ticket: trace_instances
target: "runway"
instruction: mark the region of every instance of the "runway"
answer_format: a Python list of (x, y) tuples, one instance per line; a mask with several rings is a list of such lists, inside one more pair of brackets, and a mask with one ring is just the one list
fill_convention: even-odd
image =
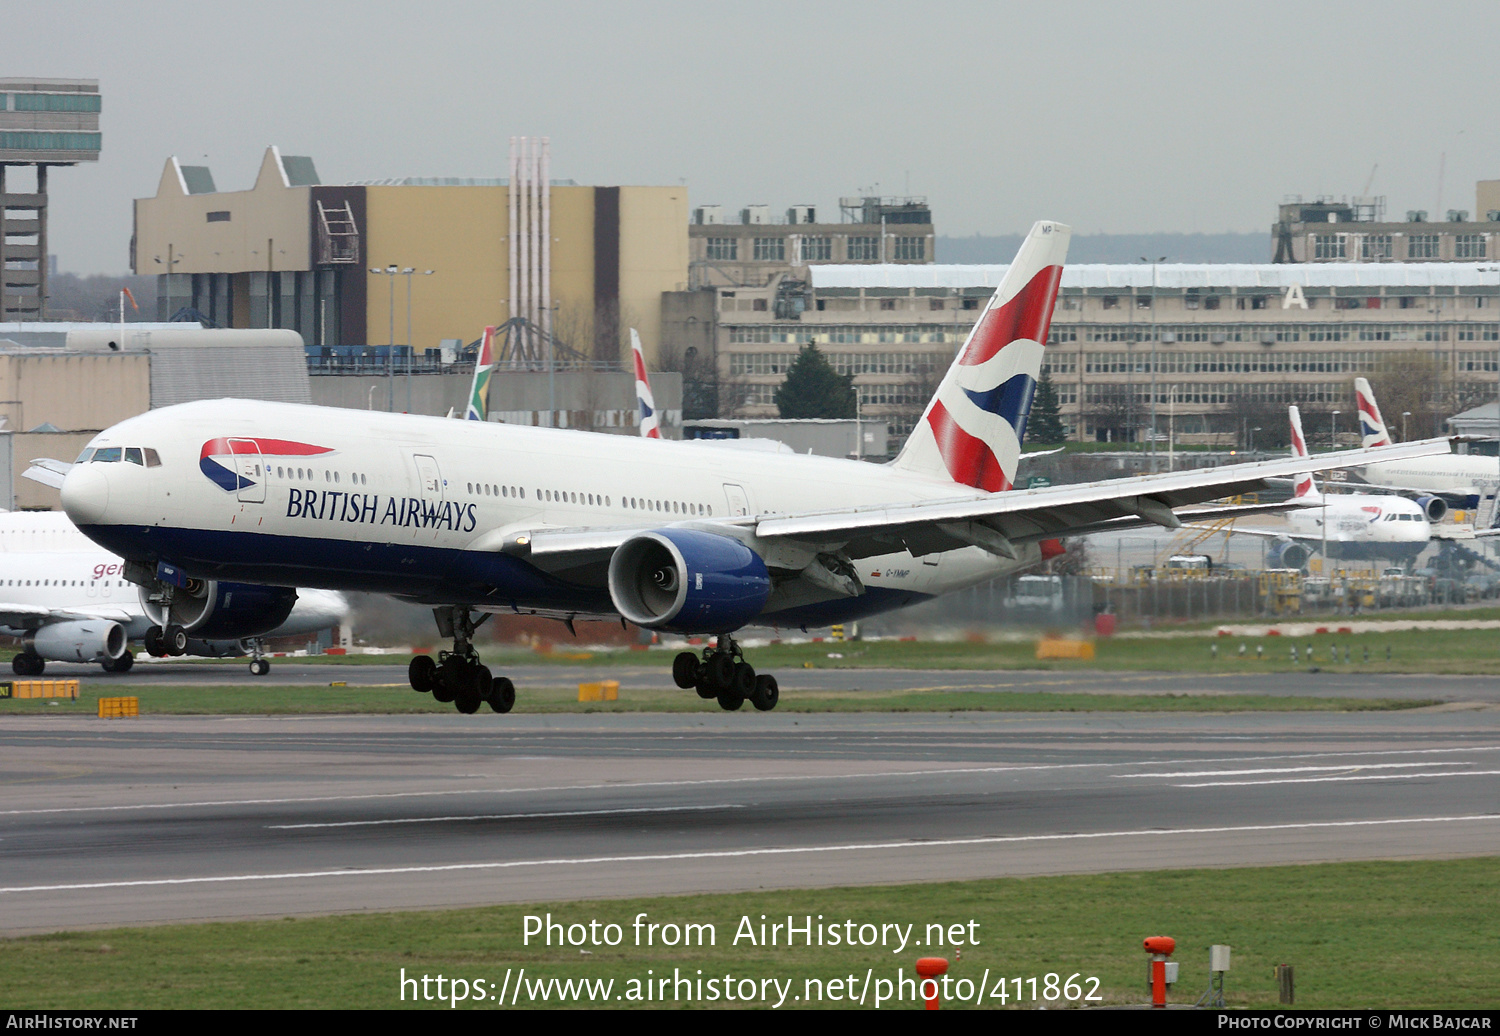
[(76, 717), (0, 718), (0, 933), (108, 925), (657, 894), (1155, 868), (1500, 853), (1500, 710), (1479, 706), (1393, 713), (1190, 715), (1110, 714), (769, 714), (179, 718), (108, 722)]

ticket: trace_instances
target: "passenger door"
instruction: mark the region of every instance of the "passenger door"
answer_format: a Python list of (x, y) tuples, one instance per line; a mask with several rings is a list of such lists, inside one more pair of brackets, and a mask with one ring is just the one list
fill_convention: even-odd
[(242, 503), (264, 503), (266, 498), (266, 469), (258, 443), (250, 439), (238, 439), (230, 438), (228, 443), (235, 462), (235, 470), (238, 477), (237, 497)]

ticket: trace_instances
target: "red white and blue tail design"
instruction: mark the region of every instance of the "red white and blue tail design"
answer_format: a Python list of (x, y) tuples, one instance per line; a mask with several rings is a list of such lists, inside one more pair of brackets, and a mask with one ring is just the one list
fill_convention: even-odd
[(1355, 379), (1357, 409), (1362, 437), (1362, 447), (1367, 449), (1374, 447), (1391, 445), (1391, 440), (1367, 378), (1360, 377)]
[(1031, 407), (1071, 233), (1069, 226), (1045, 221), (1034, 225), (893, 466), (992, 492), (1008, 490), (1014, 485), (1027, 418)]
[(630, 334), (637, 397), (640, 414), (639, 424), (641, 437), (661, 439), (659, 422), (647, 373), (640, 337), (635, 329), (631, 327)]
[(488, 421), (488, 399), (490, 382), (494, 365), (494, 340), (496, 328), (488, 325), (484, 330), (476, 360), (475, 371), (465, 415), (465, 420)]
[[(1291, 450), (1292, 456), (1298, 458), (1307, 458), (1309, 454), (1302, 428), (1299, 409), (1294, 405), (1289, 407)], [(1314, 498), (1320, 496), (1311, 473), (1301, 473), (1295, 477), (1293, 497), (1298, 498)]]

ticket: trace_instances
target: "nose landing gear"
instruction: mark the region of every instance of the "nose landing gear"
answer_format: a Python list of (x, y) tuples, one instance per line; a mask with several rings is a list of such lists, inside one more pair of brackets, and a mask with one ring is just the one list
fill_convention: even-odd
[(769, 711), (775, 708), (779, 700), (779, 689), (776, 679), (768, 674), (757, 674), (752, 666), (744, 660), (742, 649), (729, 634), (717, 637), (717, 646), (704, 649), (701, 659), (691, 652), (680, 652), (673, 661), (673, 677), (679, 688), (695, 688), (700, 698), (717, 700), (720, 707), (728, 712), (738, 710), (748, 699), (758, 711)]
[(515, 703), (515, 689), (512, 681), (504, 677), (494, 677), (488, 667), (484, 666), (472, 645), (473, 632), (489, 617), (486, 613), (476, 621), (468, 608), (446, 607), (433, 609), (441, 636), (453, 638), (454, 650), (440, 652), (435, 661), (431, 655), (416, 655), (408, 665), (409, 682), (414, 691), (432, 694), (435, 700), (454, 704), (459, 712), (472, 715), (485, 703), (496, 713), (508, 713)]

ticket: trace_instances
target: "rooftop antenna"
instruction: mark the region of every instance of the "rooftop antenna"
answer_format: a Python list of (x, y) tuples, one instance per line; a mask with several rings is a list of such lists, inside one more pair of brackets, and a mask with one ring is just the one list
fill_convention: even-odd
[(1435, 217), (1442, 213), (1442, 204), (1443, 184), (1445, 175), (1446, 151), (1442, 151), (1440, 161), (1438, 181), (1437, 198), (1434, 213)]
[(1373, 165), (1362, 194), (1369, 197), (1371, 191), (1378, 167), (1378, 162)]

